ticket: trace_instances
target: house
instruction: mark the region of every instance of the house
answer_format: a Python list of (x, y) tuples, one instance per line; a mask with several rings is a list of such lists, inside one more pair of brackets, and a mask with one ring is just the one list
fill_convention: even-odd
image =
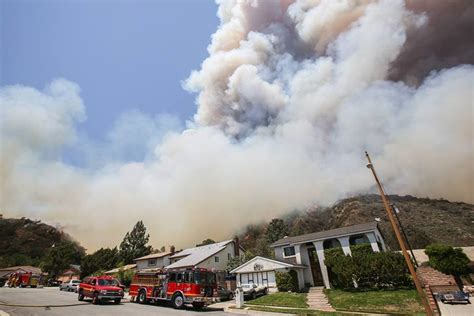
[(267, 286), (271, 292), (276, 287), (275, 276), (275, 272), (280, 271), (295, 271), (298, 279), (298, 284), (300, 289), (310, 286), (324, 286), (330, 289), (330, 282), (328, 274), (328, 270), (324, 262), (324, 250), (330, 248), (341, 247), (343, 251), (346, 255), (350, 255), (351, 251), (350, 246), (365, 243), (370, 244), (373, 251), (385, 251), (386, 247), (382, 235), (379, 230), (376, 222), (350, 226), (302, 235), (282, 238), (270, 245), (274, 249), (275, 259), (256, 257), (238, 267), (230, 272), (237, 275), (237, 285), (248, 283)]
[(324, 250), (330, 248), (341, 247), (345, 255), (351, 255), (350, 246), (365, 243), (370, 244), (373, 251), (385, 251), (386, 247), (381, 233), (376, 222), (371, 222), (362, 224), (350, 226), (292, 237), (285, 237), (277, 241), (270, 245), (274, 250), (276, 259), (294, 264), (307, 266), (303, 271), (303, 278), (299, 280), (299, 285), (301, 289), (307, 285), (314, 286), (324, 286), (330, 289), (330, 284), (327, 267), (324, 262)]
[(293, 264), (278, 260), (257, 256), (231, 271), (229, 272), (237, 275), (236, 282), (237, 280), (237, 286), (244, 284), (251, 283), (264, 286), (268, 288), (269, 292), (277, 292), (276, 277), (276, 272), (288, 272), (292, 270), (296, 271), (300, 284), (304, 284), (303, 275), (303, 270), (308, 267), (303, 265)]
[(227, 264), (233, 257), (238, 256), (243, 250), (238, 243), (238, 239), (234, 239), (206, 245), (185, 249), (176, 253), (170, 257), (170, 264), (165, 267), (169, 269), (178, 268), (184, 268), (197, 267), (217, 271), (223, 271), (227, 269)]
[(164, 252), (154, 253), (141, 257), (134, 259), (136, 266), (137, 270), (152, 269), (164, 268), (164, 267), (169, 265), (171, 263), (170, 258), (171, 254), (172, 256), (174, 252), (174, 248), (173, 246), (170, 252)]
[(58, 280), (62, 282), (63, 283), (68, 282), (71, 280), (80, 280), (80, 278), (81, 270), (80, 265), (75, 265), (71, 264), (68, 269), (62, 272), (61, 275), (58, 276)]
[(125, 266), (115, 268), (111, 270), (104, 272), (105, 275), (113, 275), (117, 274), (120, 270), (125, 271), (132, 270), (136, 270), (137, 265), (135, 264), (129, 264), (127, 265), (123, 265)]

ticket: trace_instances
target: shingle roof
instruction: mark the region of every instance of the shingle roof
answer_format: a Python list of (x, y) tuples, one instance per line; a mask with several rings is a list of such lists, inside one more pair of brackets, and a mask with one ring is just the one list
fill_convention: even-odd
[(282, 238), (269, 246), (274, 247), (289, 244), (298, 244), (316, 240), (320, 240), (342, 235), (346, 235), (365, 232), (366, 231), (372, 231), (377, 229), (377, 223), (375, 222), (361, 224), (343, 227), (335, 229), (318, 232), (302, 235), (291, 237)]
[(136, 268), (137, 265), (135, 264), (127, 264), (129, 265), (125, 265), (122, 267), (115, 268), (111, 270), (104, 272), (104, 274), (109, 274), (118, 273), (120, 270), (121, 268), (124, 272), (125, 271)]
[(210, 257), (224, 249), (231, 242), (234, 240), (228, 240), (217, 243), (202, 246), (191, 248), (185, 249), (177, 253), (169, 258), (179, 258), (185, 256), (184, 258), (174, 263), (167, 266), (166, 268), (177, 268), (184, 267), (195, 266)]
[(37, 274), (41, 274), (42, 272), (42, 270), (40, 268), (31, 266), (12, 266), (14, 267), (1, 268), (0, 270), (1, 272), (5, 271), (9, 271), (13, 272), (14, 271), (22, 270), (26, 272), (31, 272)]
[(171, 252), (161, 252), (159, 253), (154, 253), (141, 257), (133, 259), (134, 261), (141, 260), (149, 259), (158, 258), (164, 257), (171, 254)]

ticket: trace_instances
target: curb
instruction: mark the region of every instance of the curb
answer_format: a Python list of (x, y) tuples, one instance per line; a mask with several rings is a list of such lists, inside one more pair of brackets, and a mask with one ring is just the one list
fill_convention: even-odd
[(9, 316), (10, 314), (5, 312), (1, 310), (0, 311), (0, 316)]
[(267, 316), (271, 315), (288, 316), (294, 316), (297, 314), (292, 314), (275, 312), (257, 311), (246, 309), (239, 309), (226, 307), (223, 312), (236, 314), (251, 315), (257, 315)]

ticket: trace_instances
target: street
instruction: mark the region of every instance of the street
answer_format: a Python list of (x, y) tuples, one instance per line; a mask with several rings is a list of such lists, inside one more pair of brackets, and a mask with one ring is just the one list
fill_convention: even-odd
[[(177, 310), (170, 307), (165, 303), (140, 305), (141, 304), (131, 303), (125, 299), (121, 304), (105, 303), (101, 305), (92, 305), (90, 299), (79, 303), (76, 293), (60, 291), (57, 287), (49, 288), (10, 288), (2, 287), (0, 290), (0, 315), (2, 315), (1, 310), (11, 315), (46, 315), (50, 316), (57, 315), (110, 315), (112, 316), (123, 315), (199, 315), (207, 314), (214, 316), (229, 315), (220, 308), (206, 308), (200, 311), (193, 310), (192, 307), (188, 307), (183, 310)], [(7, 306), (1, 304), (39, 305), (44, 307), (29, 307)], [(55, 308), (54, 305), (69, 305)], [(46, 307), (51, 304), (54, 307)]]

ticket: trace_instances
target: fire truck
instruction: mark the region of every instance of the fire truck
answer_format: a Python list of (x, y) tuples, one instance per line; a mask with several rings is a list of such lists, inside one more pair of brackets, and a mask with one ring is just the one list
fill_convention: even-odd
[(189, 268), (187, 269), (173, 269), (167, 270), (163, 269), (159, 269), (147, 272), (144, 271), (138, 272), (133, 277), (129, 292), (132, 301), (142, 304), (149, 302), (166, 301), (171, 302), (172, 306), (177, 309), (183, 308), (185, 304), (190, 304), (197, 309), (219, 301), (217, 294), (217, 285), (215, 273), (206, 269), (198, 268)]
[(10, 275), (8, 282), (9, 287), (25, 287), (29, 286), (32, 288), (36, 288), (39, 284), (41, 276), (37, 274), (33, 274), (32, 272), (15, 272)]

